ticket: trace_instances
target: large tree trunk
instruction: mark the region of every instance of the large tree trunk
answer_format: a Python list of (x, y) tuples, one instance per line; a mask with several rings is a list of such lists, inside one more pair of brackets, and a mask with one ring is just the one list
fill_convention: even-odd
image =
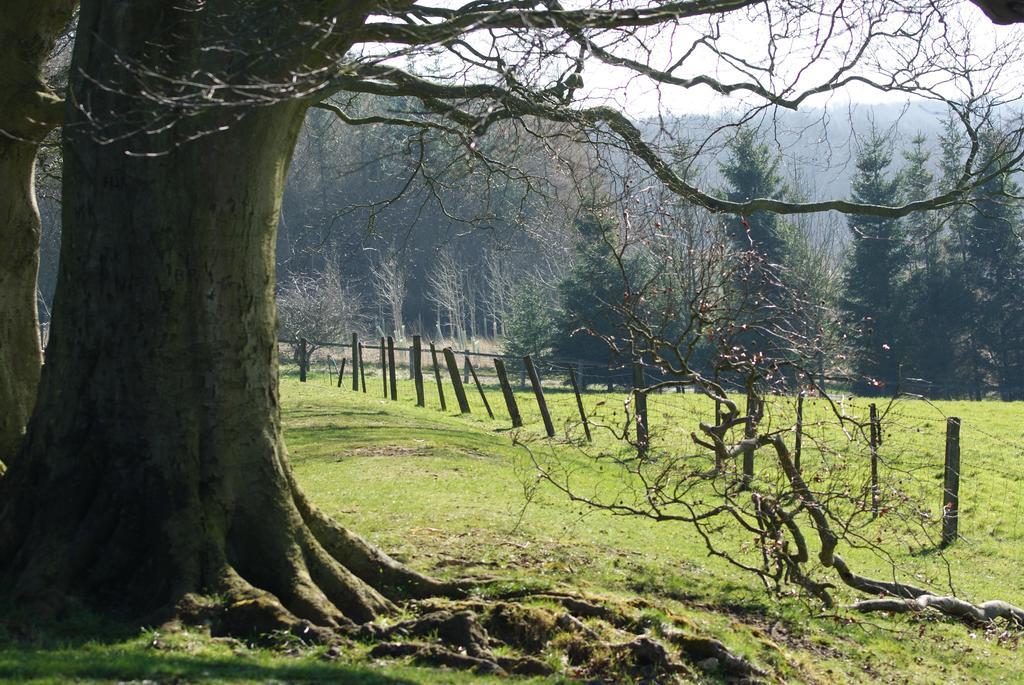
[(55, 39), (70, 18), (76, 3), (65, 0), (41, 0), (31, 3), (6, 3), (0, 15), (0, 415), (0, 471), (17, 450), (34, 403), (42, 362), (38, 325), (36, 283), (39, 261), (40, 218), (34, 194), (34, 165), (39, 142), (60, 121), (60, 99), (50, 92), (43, 81), (42, 70)]
[[(114, 65), (113, 51), (126, 61), (145, 58), (151, 45), (179, 60), (193, 44), (174, 52), (167, 41), (196, 39), (150, 5), (147, 14), (134, 3), (113, 8), (83, 5), (74, 69), (90, 75), (72, 82), (73, 102), (89, 104), (86, 111), (69, 106), (65, 129), (64, 232), (54, 320), (38, 401), (20, 456), (0, 484), (0, 587), (12, 587), (17, 600), (55, 609), (70, 594), (94, 605), (148, 612), (171, 607), (188, 593), (218, 591), (240, 606), (259, 606), (278, 623), (297, 618), (332, 627), (367, 620), (391, 607), (390, 599), (441, 591), (449, 588), (406, 569), (325, 518), (302, 497), (291, 476), (280, 432), (274, 299), (275, 236), (283, 182), (306, 105), (289, 101), (250, 109), (238, 120), (225, 107), (197, 113), (152, 136), (137, 132), (153, 120), (131, 74)], [(159, 34), (152, 26), (176, 27)]]
[(0, 251), (0, 473), (5, 461), (9, 461), (20, 445), (35, 398), (42, 362), (36, 300), (36, 281), (39, 263), (40, 218), (35, 201), (33, 183), (37, 145), (32, 142), (0, 138), (0, 245), (4, 246)]

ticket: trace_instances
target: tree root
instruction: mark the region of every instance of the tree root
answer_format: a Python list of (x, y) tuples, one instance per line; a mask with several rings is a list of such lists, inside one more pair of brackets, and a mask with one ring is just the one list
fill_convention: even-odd
[[(543, 606), (495, 600), (463, 600), (443, 606), (436, 600), (408, 605), (426, 611), (421, 616), (384, 628), (370, 624), (362, 626), (357, 637), (381, 642), (370, 651), (372, 657), (410, 658), (419, 663), (451, 667), (492, 674), (551, 675), (555, 669), (537, 657), (549, 654), (552, 647), (564, 652), (570, 677), (615, 682), (689, 682), (696, 673), (714, 674), (731, 681), (757, 682), (767, 672), (733, 653), (717, 640), (693, 636), (672, 625), (661, 625), (662, 640), (654, 637), (640, 614), (584, 596), (544, 591), (530, 594), (532, 599), (557, 602), (565, 611)], [(516, 656), (495, 656), (494, 648), (516, 651)]]
[[(406, 567), (328, 518), (309, 502), (297, 486), (279, 448), (270, 443), (271, 478), (255, 477), (251, 488), (244, 470), (232, 486), (247, 496), (237, 498), (231, 489), (208, 495), (152, 487), (145, 499), (123, 495), (136, 485), (133, 454), (127, 452), (117, 478), (66, 478), (60, 482), (69, 505), (60, 509), (37, 506), (33, 487), (15, 487), (47, 475), (46, 467), (19, 464), (0, 483), (0, 492), (29, 498), (31, 505), (16, 506), (0, 498), (0, 535), (0, 581), (9, 578), (12, 597), (26, 605), (49, 602), (55, 615), (69, 596), (96, 602), (99, 609), (132, 609), (148, 624), (200, 623), (216, 638), (241, 638), (263, 644), (334, 643), (350, 638), (372, 642), (371, 657), (405, 657), (426, 663), (495, 674), (550, 675), (556, 668), (546, 660), (561, 649), (571, 663), (567, 676), (612, 681), (669, 683), (708, 669), (712, 653), (722, 673), (761, 673), (724, 649), (693, 651), (698, 638), (683, 639), (670, 630), (671, 641), (660, 640), (658, 631), (676, 622), (653, 620), (636, 607), (582, 595), (548, 590), (520, 593), (521, 601), (466, 598), (469, 583), (440, 581)], [(389, 626), (377, 621), (401, 606), (415, 617)], [(41, 530), (59, 530), (65, 537), (36, 535)], [(118, 509), (110, 502), (130, 502), (134, 508)]]

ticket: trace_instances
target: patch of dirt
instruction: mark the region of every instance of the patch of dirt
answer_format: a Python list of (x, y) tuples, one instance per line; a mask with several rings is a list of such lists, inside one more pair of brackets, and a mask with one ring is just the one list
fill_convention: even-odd
[(408, 457), (425, 456), (430, 452), (426, 448), (417, 446), (383, 445), (374, 445), (376, 446), (354, 447), (337, 454), (337, 460), (339, 461), (352, 457)]

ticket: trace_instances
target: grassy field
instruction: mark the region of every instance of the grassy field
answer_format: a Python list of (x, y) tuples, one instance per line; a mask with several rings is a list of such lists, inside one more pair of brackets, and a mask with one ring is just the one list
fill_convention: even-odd
[[(843, 610), (826, 612), (795, 597), (768, 598), (756, 580), (709, 556), (688, 526), (615, 516), (576, 505), (550, 488), (536, 487), (526, 446), (544, 458), (589, 465), (588, 454), (619, 451), (623, 446), (599, 428), (586, 455), (576, 447), (581, 433), (573, 395), (550, 388), (548, 394), (559, 438), (541, 441), (542, 427), (530, 394), (518, 393), (526, 427), (511, 432), (499, 392), (487, 391), (496, 419), (487, 419), (478, 396), (470, 394), (473, 414), (459, 416), (449, 387), (449, 412), (439, 412), (435, 387), (427, 385), (427, 409), (414, 407), (412, 383), (400, 381), (398, 402), (381, 399), (381, 377), (369, 376), (367, 394), (336, 388), (315, 374), (305, 385), (286, 375), (281, 382), (287, 444), (297, 476), (314, 501), (330, 514), (417, 568), (445, 577), (490, 576), (516, 583), (569, 587), (617, 600), (640, 600), (683, 621), (693, 632), (717, 637), (739, 653), (770, 669), (775, 682), (1024, 682), (1024, 662), (1017, 648), (1018, 635), (969, 628), (923, 616), (859, 616)], [(893, 549), (900, 573), (941, 584), (951, 575), (957, 592), (977, 601), (996, 597), (1024, 604), (1022, 500), (1024, 469), (1021, 453), (1022, 404), (923, 403), (918, 400), (883, 409), (883, 482), (900, 480), (905, 490), (918, 490), (936, 515), (940, 506), (944, 415), (963, 417), (962, 538), (944, 557), (924, 548)], [(251, 649), (229, 641), (213, 641), (198, 632), (159, 635), (152, 630), (96, 623), (83, 616), (77, 624), (41, 629), (28, 637), (0, 627), (0, 679), (66, 681), (446, 683), (493, 682), (486, 678), (399, 663), (367, 661), (365, 646), (355, 645), (336, 654), (298, 645), (285, 650)], [(655, 450), (669, 450), (685, 444), (698, 419), (710, 420), (714, 409), (695, 396), (661, 395), (650, 398)], [(806, 469), (815, 469), (814, 458), (863, 463), (863, 447), (835, 431), (821, 400), (807, 401), (808, 434), (824, 449), (809, 453)], [(599, 424), (622, 421), (622, 395), (587, 394), (587, 408)], [(582, 482), (598, 488), (615, 487), (612, 474), (586, 470)], [(865, 551), (847, 555), (859, 568), (882, 569), (888, 567)], [(788, 419), (788, 400), (777, 398), (768, 414), (782, 426)], [(851, 417), (866, 414), (866, 402), (846, 399), (845, 410)]]

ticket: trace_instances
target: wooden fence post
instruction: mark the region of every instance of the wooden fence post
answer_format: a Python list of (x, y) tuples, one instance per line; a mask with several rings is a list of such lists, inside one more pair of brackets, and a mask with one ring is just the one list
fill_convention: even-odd
[(960, 465), (960, 434), (961, 420), (957, 417), (949, 417), (947, 421), (944, 478), (941, 545), (945, 547), (955, 542), (958, 536)]
[(520, 415), (515, 397), (509, 382), (503, 360), (495, 357), (494, 362), (499, 382), (513, 428), (520, 427), (524, 424)]
[[(747, 416), (744, 431), (744, 438), (748, 440), (756, 437), (761, 405), (755, 390), (748, 389), (746, 411)], [(749, 487), (754, 475), (755, 450), (752, 445), (743, 449), (743, 470), (742, 481), (744, 488)]]
[(577, 405), (587, 441), (592, 442), (591, 432), (590, 432), (588, 419), (582, 401), (575, 369), (570, 368), (570, 382), (575, 395)]
[(470, 365), (468, 350), (464, 350), (463, 380), (464, 384), (468, 384), (470, 377)]
[(467, 353), (465, 357), (465, 363), (468, 368), (477, 388), (489, 417), (494, 420), (494, 416), (475, 370)]
[(397, 385), (396, 370), (395, 351), (394, 340), (392, 336), (388, 336), (387, 339), (390, 392), (392, 401), (397, 401)]
[(803, 414), (804, 392), (800, 391), (798, 394), (797, 403), (795, 435), (794, 458), (794, 465), (797, 471), (801, 473), (802, 432), (803, 424)]
[(367, 391), (365, 375), (365, 365), (363, 359), (363, 342), (358, 342), (358, 360), (360, 379), (360, 383), (362, 388), (362, 392), (366, 393)]
[(647, 400), (643, 368), (640, 363), (634, 362), (632, 369), (632, 378), (634, 398), (634, 407), (636, 430), (638, 458), (642, 458), (647, 454), (649, 439), (649, 430)]
[(306, 338), (302, 337), (300, 340), (299, 352), (300, 382), (307, 382), (308, 344)]
[(388, 399), (388, 381), (387, 364), (385, 346), (385, 339), (382, 335), (380, 339), (380, 346), (379, 350), (380, 354), (380, 363), (382, 376), (383, 394), (384, 398)]
[(352, 370), (352, 389), (354, 392), (359, 390), (359, 382), (360, 380), (359, 373), (361, 365), (361, 356), (359, 353), (358, 333), (353, 332), (351, 337), (352, 339), (352, 357), (353, 361)]
[(554, 437), (555, 433), (554, 428), (543, 393), (541, 382), (532, 360), (528, 355), (523, 358), (526, 371), (530, 379), (537, 402), (541, 413), (545, 428), (548, 437)]
[[(715, 425), (717, 426), (721, 424), (722, 415), (721, 408), (721, 401), (717, 399), (715, 401)], [(716, 368), (714, 378), (714, 383), (719, 386), (719, 372)]]
[(873, 517), (877, 517), (879, 508), (878, 461), (878, 448), (881, 443), (880, 426), (876, 404), (872, 402), (869, 406), (870, 434), (870, 466), (871, 488), (871, 504)]
[(343, 357), (339, 368), (337, 386), (338, 388), (342, 388), (343, 376), (347, 359)]
[(435, 346), (432, 342), (429, 343), (429, 347), (432, 359), (434, 373), (441, 409), (442, 411), (446, 411), (446, 404), (441, 376)]
[(460, 413), (471, 413), (466, 395), (464, 386), (461, 379), (457, 362), (454, 352), (451, 347), (447, 347), (442, 350), (460, 409)]
[(422, 372), (422, 344), (420, 335), (414, 335), (412, 345), (411, 360), (417, 400), (417, 407), (425, 407), (425, 399), (424, 386)]

